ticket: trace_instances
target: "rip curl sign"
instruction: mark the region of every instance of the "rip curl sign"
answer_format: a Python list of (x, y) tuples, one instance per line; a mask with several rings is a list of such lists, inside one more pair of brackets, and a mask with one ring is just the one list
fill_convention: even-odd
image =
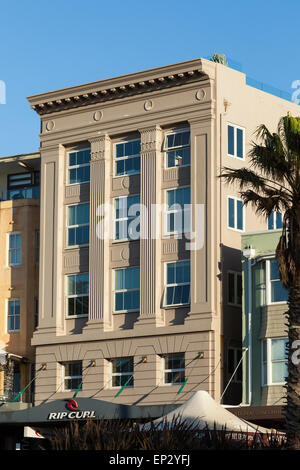
[(80, 410), (77, 401), (73, 399), (65, 399), (66, 403), (66, 407), (68, 411), (62, 412), (54, 412), (49, 414), (48, 419), (49, 420), (58, 420), (71, 419), (69, 420), (76, 419), (80, 419), (95, 418), (95, 411), (93, 410), (86, 410), (84, 411)]

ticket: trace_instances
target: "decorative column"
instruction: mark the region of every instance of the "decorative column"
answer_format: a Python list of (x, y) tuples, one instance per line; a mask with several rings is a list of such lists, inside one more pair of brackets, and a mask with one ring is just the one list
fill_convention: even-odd
[(161, 201), (161, 157), (162, 131), (160, 127), (156, 126), (140, 129), (141, 137), (141, 194), (140, 198), (141, 204), (141, 228), (140, 251), (140, 317), (137, 326), (148, 324), (159, 324), (163, 321), (160, 316), (161, 278), (161, 267), (160, 265), (161, 253), (160, 212), (152, 206), (156, 204), (160, 205)]
[(63, 296), (62, 267), (62, 257), (65, 227), (64, 220), (64, 209), (63, 205), (64, 191), (65, 148), (61, 145), (50, 147), (41, 147), (41, 186), (40, 209), (40, 260), (39, 264), (40, 268), (39, 273), (39, 323), (37, 331), (34, 333), (33, 346), (36, 336), (52, 334), (63, 333), (64, 329), (64, 318), (61, 304)]
[(90, 229), (89, 252), (89, 318), (85, 330), (93, 329), (97, 328), (103, 330), (110, 328), (110, 318), (109, 301), (111, 297), (110, 293), (109, 272), (109, 228), (108, 211), (101, 213), (101, 208), (110, 201), (111, 178), (110, 171), (111, 145), (111, 141), (108, 135), (104, 135), (90, 139), (91, 147), (90, 182)]

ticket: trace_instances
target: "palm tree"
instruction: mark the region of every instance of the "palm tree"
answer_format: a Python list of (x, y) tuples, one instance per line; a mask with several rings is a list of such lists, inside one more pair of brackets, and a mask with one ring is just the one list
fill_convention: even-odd
[(286, 313), (288, 330), (288, 342), (287, 346), (288, 362), (288, 375), (286, 383), (286, 397), (285, 412), (288, 448), (300, 449), (300, 365), (296, 359), (295, 348), (300, 349), (300, 117), (292, 117), (288, 114), (279, 120), (277, 133), (271, 133), (265, 125), (259, 126), (256, 132), (257, 143), (253, 142), (249, 153), (250, 163), (248, 168), (235, 169), (224, 167), (219, 177), (224, 178), (227, 183), (238, 183), (240, 194), (244, 205), (250, 204), (254, 207), (257, 214), (267, 217), (274, 211), (282, 212), (283, 222), (282, 232), (276, 250), (276, 256), (281, 279), (284, 286), (288, 291), (288, 309)]

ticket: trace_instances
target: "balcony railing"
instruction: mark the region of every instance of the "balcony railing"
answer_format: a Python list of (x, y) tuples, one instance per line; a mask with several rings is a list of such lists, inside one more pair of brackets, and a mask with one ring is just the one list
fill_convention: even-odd
[(32, 187), (23, 188), (19, 188), (8, 190), (4, 190), (0, 191), (0, 201), (16, 200), (21, 199), (32, 199), (34, 198), (39, 199), (40, 197), (40, 186), (30, 186)]

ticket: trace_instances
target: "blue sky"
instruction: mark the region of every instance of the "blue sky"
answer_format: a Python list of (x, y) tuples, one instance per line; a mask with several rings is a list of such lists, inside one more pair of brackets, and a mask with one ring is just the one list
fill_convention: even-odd
[(149, 2), (133, 0), (104, 2), (100, 0), (53, 0), (49, 2), (34, 0), (12, 0), (0, 4), (0, 78), (6, 85), (6, 104), (0, 104), (0, 156), (12, 155), (37, 151), (39, 146), (39, 116), (30, 109), (26, 96), (182, 61), (212, 55), (215, 51), (223, 53), (242, 64), (242, 71), (254, 78), (291, 93), (291, 81), (300, 79), (299, 54), (300, 2), (296, 0), (285, 2), (274, 0), (243, 2), (235, 0), (215, 0), (210, 2), (198, 0), (153, 0)]

